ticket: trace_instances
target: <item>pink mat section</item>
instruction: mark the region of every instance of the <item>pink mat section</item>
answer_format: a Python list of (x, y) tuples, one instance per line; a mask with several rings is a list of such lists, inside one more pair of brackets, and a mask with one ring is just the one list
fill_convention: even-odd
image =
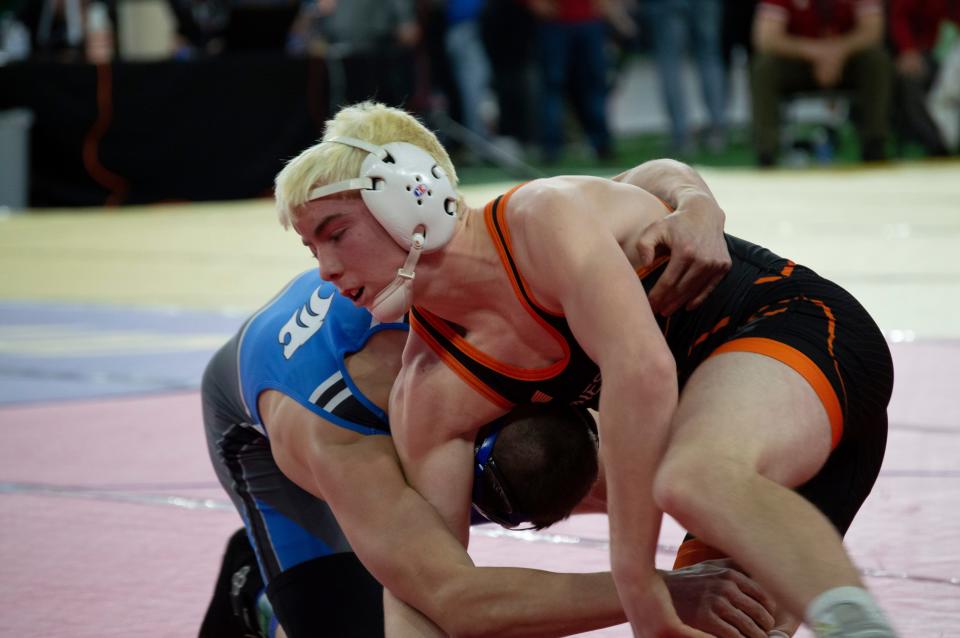
[[(8, 408), (0, 411), (0, 428), (7, 442), (0, 449), (0, 482), (22, 484), (21, 491), (0, 495), (0, 520), (4, 520), (0, 553), (0, 606), (5, 610), (0, 635), (77, 638), (104, 636), (182, 637), (195, 636), (210, 596), (225, 541), (241, 520), (232, 509), (191, 508), (163, 504), (165, 495), (182, 497), (185, 504), (209, 497), (226, 502), (207, 459), (201, 424), (199, 394), (195, 392), (136, 399), (72, 402), (46, 406)], [(90, 489), (85, 493), (37, 493), (38, 486)]]
[[(158, 396), (0, 408), (0, 521), (0, 609), (4, 610), (0, 636), (72, 637), (195, 636), (212, 588), (224, 542), (240, 521), (216, 483), (206, 455), (197, 392)], [(847, 537), (847, 546), (906, 638), (960, 637), (960, 404), (955, 393), (960, 374), (960, 342), (929, 342), (894, 346), (897, 374), (888, 450), (881, 479)], [(607, 568), (606, 521), (602, 516), (579, 517), (538, 535), (493, 537), (495, 529), (486, 525), (473, 535), (471, 552), (479, 564), (504, 564), (587, 572)], [(668, 566), (683, 532), (668, 521), (661, 540), (660, 566)], [(592, 633), (596, 636), (630, 636), (626, 626)]]

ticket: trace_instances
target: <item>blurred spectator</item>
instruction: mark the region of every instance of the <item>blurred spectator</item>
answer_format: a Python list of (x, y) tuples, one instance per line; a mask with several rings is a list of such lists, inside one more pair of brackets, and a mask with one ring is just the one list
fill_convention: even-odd
[(688, 115), (687, 100), (683, 80), (683, 63), (687, 56), (688, 43), (692, 44), (703, 98), (709, 117), (709, 127), (705, 136), (706, 145), (711, 152), (721, 152), (725, 149), (727, 135), (725, 81), (721, 44), (724, 6), (721, 0), (645, 0), (643, 4), (648, 18), (655, 60), (662, 93), (671, 124), (671, 149), (673, 154), (686, 155), (694, 150), (695, 144)]
[(491, 74), (490, 64), (482, 38), (480, 18), (485, 4), (485, 0), (446, 0), (446, 30), (444, 36), (445, 49), (460, 99), (461, 123), (467, 128), (480, 135), (485, 135), (490, 132), (483, 121), (482, 110), (486, 107), (494, 107), (490, 89)]
[(483, 15), (483, 35), (488, 55), (493, 71), (493, 88), (497, 98), (499, 117), (499, 134), (525, 145), (534, 142), (536, 122), (532, 107), (536, 102), (535, 66), (534, 62), (536, 21), (524, 0), (486, 0), (486, 8)]
[(80, 61), (84, 58), (83, 50), (85, 27), (84, 0), (31, 0), (14, 5), (16, 18), (25, 25), (30, 34), (33, 57), (44, 59), (51, 59), (59, 61)]
[(960, 3), (956, 0), (890, 0), (890, 34), (895, 50), (896, 83), (895, 87), (897, 128), (904, 136), (921, 144), (929, 155), (945, 155), (947, 151), (939, 130), (926, 107), (926, 99), (937, 72), (938, 65), (933, 53), (942, 23), (947, 20), (960, 21)]
[(726, 73), (726, 88), (725, 95), (730, 96), (730, 76), (733, 65), (734, 50), (741, 49), (748, 61), (752, 55), (752, 47), (751, 33), (757, 0), (724, 0), (722, 40), (723, 62)]
[(231, 53), (245, 51), (272, 51), (281, 52), (286, 50), (292, 26), (301, 8), (300, 0), (167, 0), (177, 24), (177, 39), (174, 56), (180, 58), (189, 58), (199, 53), (208, 54)]
[(605, 47), (606, 41), (605, 3), (601, 0), (528, 0), (528, 5), (537, 18), (537, 51), (542, 90), (540, 97), (540, 138), (544, 162), (549, 163), (557, 161), (561, 156), (564, 144), (563, 133), (565, 95), (568, 89), (580, 100), (579, 107), (574, 110), (598, 159), (610, 159), (613, 154), (607, 119), (607, 100), (608, 64)]
[(960, 152), (960, 40), (956, 40), (952, 45), (941, 64), (940, 69), (928, 98), (927, 106), (932, 117), (938, 126), (940, 134), (948, 152), (956, 153)]
[(862, 158), (868, 162), (886, 158), (885, 146), (889, 133), (889, 116), (891, 85), (890, 58), (883, 47), (884, 21), (883, 9), (879, 0), (761, 0), (755, 14), (753, 36), (755, 49), (752, 83), (752, 107), (756, 154), (761, 167), (775, 163), (779, 145), (781, 101), (791, 93), (835, 89), (852, 90)]
[(319, 35), (327, 42), (326, 56), (332, 64), (342, 64), (341, 87), (333, 87), (338, 103), (330, 107), (335, 110), (343, 105), (373, 98), (393, 106), (404, 106), (415, 90), (415, 48), (421, 39), (421, 28), (417, 20), (414, 0), (316, 0)]
[(174, 56), (181, 59), (190, 58), (200, 52), (213, 54), (221, 51), (223, 46), (222, 37), (230, 16), (229, 0), (168, 0), (168, 4), (174, 17), (176, 25), (176, 41), (174, 45)]

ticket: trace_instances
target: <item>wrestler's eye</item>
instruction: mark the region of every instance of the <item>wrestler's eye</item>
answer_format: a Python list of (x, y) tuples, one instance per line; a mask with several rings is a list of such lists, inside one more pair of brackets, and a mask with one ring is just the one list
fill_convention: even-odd
[(347, 229), (341, 229), (332, 233), (329, 237), (329, 241), (334, 244), (338, 243), (344, 235)]

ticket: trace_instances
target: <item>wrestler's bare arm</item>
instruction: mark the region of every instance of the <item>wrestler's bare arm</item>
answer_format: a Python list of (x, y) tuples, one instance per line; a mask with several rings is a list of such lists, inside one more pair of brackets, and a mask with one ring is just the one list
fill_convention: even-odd
[(530, 636), (582, 632), (624, 622), (625, 618), (609, 573), (559, 574), (517, 568), (478, 568), (433, 508), (405, 480), (390, 436), (362, 436), (331, 424), (279, 393), (273, 393), (269, 406), (261, 400), (261, 412), (270, 435), (272, 451), (282, 471), (303, 489), (328, 502), (357, 556), (378, 581), (405, 602), (419, 610), (450, 635)]
[(539, 301), (562, 311), (579, 343), (599, 367), (604, 381), (600, 402), (600, 449), (606, 468), (613, 575), (636, 635), (662, 635), (697, 636), (702, 634), (684, 628), (672, 606), (665, 586), (654, 570), (655, 551), (662, 515), (654, 500), (654, 476), (667, 440), (670, 421), (677, 403), (677, 384), (674, 361), (657, 325), (642, 286), (613, 232), (588, 212), (655, 205), (649, 195), (620, 187), (588, 185), (569, 189), (564, 181), (541, 180), (528, 185), (514, 193), (507, 219), (514, 242), (517, 264)]
[[(376, 578), (401, 599), (420, 610), (449, 635), (524, 636), (583, 632), (626, 621), (610, 573), (564, 574), (513, 568), (477, 568), (428, 502), (407, 485), (389, 436), (363, 436), (330, 424), (283, 394), (271, 392), (271, 402), (261, 402), (261, 412), (270, 434), (273, 453), (284, 473), (306, 491), (327, 500), (358, 557)], [(732, 569), (668, 572), (664, 576), (675, 600), (686, 602), (684, 619), (709, 632), (725, 628), (733, 610), (739, 610), (739, 629), (745, 636), (763, 638), (772, 620), (767, 610), (773, 607), (753, 581)], [(387, 612), (409, 627), (412, 622), (429, 623), (409, 607), (393, 607)]]

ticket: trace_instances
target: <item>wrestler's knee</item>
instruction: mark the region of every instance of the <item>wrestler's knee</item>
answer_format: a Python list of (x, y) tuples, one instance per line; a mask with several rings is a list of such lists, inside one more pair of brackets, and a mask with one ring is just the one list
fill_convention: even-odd
[(668, 449), (654, 478), (654, 498), (658, 506), (664, 511), (679, 519), (696, 516), (707, 512), (749, 485), (750, 481), (757, 476), (755, 468), (744, 459), (713, 455), (710, 450), (689, 445)]

